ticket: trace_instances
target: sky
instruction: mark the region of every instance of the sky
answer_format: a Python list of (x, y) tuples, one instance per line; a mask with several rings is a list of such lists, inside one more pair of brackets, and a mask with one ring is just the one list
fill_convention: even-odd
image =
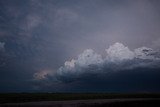
[(0, 93), (7, 92), (160, 92), (160, 14), (160, 0), (13, 0), (0, 0)]

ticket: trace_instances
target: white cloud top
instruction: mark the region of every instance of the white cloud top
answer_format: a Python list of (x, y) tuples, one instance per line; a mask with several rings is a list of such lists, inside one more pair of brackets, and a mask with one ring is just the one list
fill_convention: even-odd
[(107, 60), (112, 61), (119, 61), (126, 60), (130, 60), (134, 58), (134, 52), (130, 51), (129, 48), (124, 46), (123, 44), (119, 43), (115, 43), (115, 44), (111, 46), (107, 49), (106, 48), (107, 56)]
[(93, 64), (99, 64), (103, 62), (101, 55), (100, 55), (96, 53), (91, 49), (89, 49), (85, 50), (82, 54), (79, 55), (77, 60), (76, 63), (77, 65), (82, 66), (87, 66)]
[(66, 61), (64, 65), (69, 68), (74, 68), (75, 66), (75, 62), (77, 61), (73, 59), (70, 61)]
[(80, 54), (76, 60), (74, 59), (73, 59), (70, 61), (66, 61), (64, 64), (64, 66), (60, 67), (58, 71), (58, 75), (59, 73), (60, 75), (64, 73), (82, 73), (80, 72), (73, 72), (75, 71), (80, 68), (80, 69), (83, 68), (88, 67), (88, 65), (98, 65), (102, 63), (103, 61), (102, 57), (100, 57), (102, 56), (96, 53), (91, 49), (87, 49), (81, 54)]

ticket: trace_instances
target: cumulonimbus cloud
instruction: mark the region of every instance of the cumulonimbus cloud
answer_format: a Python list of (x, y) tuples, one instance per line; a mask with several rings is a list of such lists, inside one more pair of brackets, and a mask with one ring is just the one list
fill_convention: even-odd
[[(80, 89), (82, 88), (76, 85), (78, 84), (84, 87), (84, 85), (86, 90), (93, 90), (89, 88), (92, 87), (94, 91), (98, 88), (96, 87), (99, 86), (99, 89), (103, 89), (106, 90), (108, 86), (112, 89), (113, 89), (126, 85), (126, 87), (131, 88), (130, 84), (134, 85), (137, 81), (141, 81), (140, 85), (144, 87), (147, 87), (146, 82), (150, 81), (152, 86), (156, 89), (157, 87), (157, 82), (160, 81), (157, 76), (160, 75), (159, 71), (160, 67), (160, 61), (159, 52), (153, 50), (153, 49), (145, 47), (141, 47), (133, 50), (133, 51), (128, 48), (121, 43), (116, 43), (112, 45), (107, 49), (106, 50), (106, 55), (104, 58), (99, 54), (98, 54), (91, 49), (87, 49), (82, 52), (84, 53), (79, 54), (77, 58), (75, 59), (71, 59), (70, 61), (66, 61), (63, 66), (60, 67), (54, 75), (51, 73), (39, 73), (41, 74), (45, 74), (45, 76), (43, 75), (34, 75), (36, 78), (36, 80), (43, 80), (47, 79), (47, 83), (48, 81), (50, 85), (54, 87), (54, 84), (62, 86), (64, 85), (73, 89)], [(160, 88), (159, 85), (158, 88)]]
[[(158, 52), (157, 52), (150, 48), (145, 47), (141, 47), (136, 49), (133, 51), (132, 51), (121, 43), (116, 43), (112, 45), (107, 49), (106, 50), (106, 58), (102, 58), (102, 56), (96, 53), (91, 49), (85, 49), (83, 53), (79, 55), (77, 59), (73, 59), (70, 61), (66, 61), (64, 65), (65, 66), (60, 67), (57, 72), (58, 75), (76, 74), (78, 74), (85, 73), (85, 69), (86, 69), (92, 66), (103, 67), (107, 67), (111, 69), (111, 70), (116, 69), (121, 69), (137, 67), (144, 67), (146, 64), (146, 67), (150, 67), (154, 65), (152, 64), (155, 64), (160, 61), (160, 59), (157, 55)], [(122, 66), (125, 62), (130, 62), (130, 65)], [(110, 64), (114, 65), (113, 69), (112, 66), (107, 66)], [(95, 70), (93, 70), (89, 72), (91, 73)], [(102, 71), (105, 72), (107, 71)]]
[[(78, 59), (71, 59), (70, 61), (66, 61), (63, 66), (60, 67), (55, 74), (57, 76), (55, 77), (68, 78), (73, 78), (71, 77), (77, 78), (82, 75), (88, 73), (92, 74), (95, 73), (99, 74), (104, 73), (115, 71), (117, 72), (118, 71), (124, 70), (135, 69), (139, 67), (148, 68), (159, 68), (160, 60), (159, 52), (153, 50), (153, 49), (145, 47), (142, 47), (135, 49), (132, 51), (126, 46), (125, 46), (121, 43), (116, 43), (112, 45), (107, 49), (105, 49), (106, 53), (106, 55), (103, 59), (102, 56), (99, 54), (98, 54), (91, 49), (87, 49), (82, 52), (84, 53), (79, 54), (77, 58)], [(45, 76), (42, 76), (43, 78), (44, 79), (48, 77), (51, 73), (49, 75), (48, 72), (39, 72), (34, 75), (35, 78), (41, 80), (37, 74), (45, 74)]]

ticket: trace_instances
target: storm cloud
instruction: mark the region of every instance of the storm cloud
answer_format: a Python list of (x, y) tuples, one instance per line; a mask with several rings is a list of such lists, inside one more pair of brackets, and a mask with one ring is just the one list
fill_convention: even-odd
[[(83, 90), (84, 86), (86, 91), (95, 90), (98, 86), (100, 91), (109, 91), (109, 87), (113, 87), (110, 90), (140, 90), (144, 91), (146, 90), (150, 91), (155, 90), (159, 91), (159, 63), (160, 53), (159, 55), (160, 47), (160, 11), (160, 0), (80, 0), (22, 0), (0, 0), (0, 78), (0, 92), (50, 91), (54, 92), (62, 90), (61, 91)], [(140, 83), (142, 84), (131, 88), (130, 84), (135, 84)], [(116, 82), (123, 80), (122, 84)], [(122, 88), (124, 83), (126, 87)], [(148, 87), (147, 84), (151, 83)], [(141, 82), (135, 82), (137, 81), (143, 81)]]
[[(102, 56), (96, 53), (91, 49), (84, 50), (84, 52), (83, 53), (79, 55), (77, 59), (73, 59), (70, 61), (66, 61), (64, 65), (65, 66), (60, 67), (57, 73), (60, 75), (74, 74), (85, 73), (86, 70), (84, 69), (88, 69), (93, 66), (93, 67), (97, 68), (97, 73), (108, 72), (103, 70), (104, 66), (107, 70), (106, 66), (107, 67), (111, 69), (111, 71), (118, 71), (128, 69), (133, 69), (137, 67), (142, 67), (146, 68), (150, 67), (160, 67), (156, 65), (159, 65), (160, 57), (156, 55), (159, 53), (150, 48), (144, 47), (138, 48), (133, 51), (132, 51), (127, 47), (120, 43), (116, 43), (107, 49), (106, 50), (106, 57), (102, 59)], [(94, 69), (90, 70), (87, 71), (90, 71), (86, 73), (95, 73), (94, 70)], [(113, 64), (113, 68), (112, 66), (108, 66), (109, 64)], [(130, 64), (126, 65), (124, 65), (128, 63)], [(102, 71), (98, 71), (98, 70), (102, 70)], [(155, 63), (155, 66), (154, 65)], [(96, 72), (96, 69), (95, 70)]]
[[(58, 69), (56, 73), (52, 74), (46, 72), (40, 73), (39, 74), (38, 79), (36, 76), (37, 81), (43, 81), (49, 84), (48, 87), (53, 88), (55, 83), (60, 83), (58, 84), (63, 86), (67, 85), (68, 86), (70, 91), (102, 91), (116, 91), (114, 90), (121, 91), (153, 91), (157, 91), (160, 87), (158, 84), (160, 81), (159, 77), (160, 73), (159, 71), (160, 69), (160, 56), (158, 56), (159, 52), (147, 47), (142, 47), (135, 49), (132, 51), (127, 47), (120, 43), (116, 43), (112, 45), (107, 49), (106, 50), (106, 55), (103, 59), (100, 54), (98, 54), (91, 49), (87, 49), (83, 51), (84, 52), (80, 54), (79, 53), (78, 58), (69, 60), (71, 61), (66, 61), (63, 66)], [(117, 88), (120, 87), (125, 87), (124, 89), (122, 88)], [(152, 88), (154, 88), (157, 90), (152, 90)], [(66, 92), (67, 90), (64, 89)], [(43, 75), (40, 74), (45, 74)], [(137, 83), (137, 88), (136, 86)]]

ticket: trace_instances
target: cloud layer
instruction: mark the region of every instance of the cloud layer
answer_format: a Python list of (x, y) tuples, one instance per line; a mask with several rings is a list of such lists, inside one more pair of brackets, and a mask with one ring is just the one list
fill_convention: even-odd
[[(103, 59), (102, 56), (96, 53), (91, 49), (87, 49), (82, 52), (84, 53), (79, 54), (77, 59), (71, 59), (70, 61), (66, 61), (63, 66), (58, 69), (56, 74), (50, 78), (56, 78), (56, 82), (59, 81), (62, 85), (67, 84), (69, 88), (68, 90), (82, 91), (84, 89), (85, 91), (89, 90), (92, 91), (96, 91), (100, 90), (107, 91), (111, 90), (115, 92), (116, 88), (120, 90), (126, 91), (130, 90), (131, 91), (144, 91), (144, 90), (148, 91), (152, 88), (159, 89), (160, 87), (157, 86), (160, 80), (158, 78), (160, 68), (159, 63), (160, 65), (160, 58), (157, 54), (159, 53), (150, 48), (144, 47), (137, 48), (132, 51), (121, 43), (116, 43), (112, 45), (107, 49), (106, 50), (106, 55)], [(134, 84), (141, 85), (139, 88), (139, 86), (135, 88)], [(148, 87), (147, 88), (146, 82), (149, 81)], [(120, 88), (120, 87), (124, 87), (125, 88)], [(75, 84), (79, 84), (78, 86)]]
[(160, 86), (158, 84), (160, 81), (159, 77), (160, 75), (160, 71), (159, 73), (160, 68), (159, 63), (160, 65), (160, 58), (158, 55), (159, 52), (153, 50), (153, 49), (145, 47), (142, 47), (135, 49), (132, 51), (121, 43), (116, 43), (112, 45), (107, 49), (106, 50), (106, 56), (102, 58), (103, 57), (99, 54), (98, 54), (91, 49), (87, 49), (82, 52), (84, 53), (79, 54), (77, 58), (78, 59), (71, 59), (70, 61), (66, 61), (63, 66), (60, 67), (55, 74), (48, 73), (44, 72), (39, 74), (44, 74), (46, 75), (40, 76), (41, 77), (43, 77), (39, 79), (39, 76), (35, 75), (37, 80), (45, 80), (49, 85), (50, 83), (50, 89), (57, 87), (61, 87), (60, 90), (67, 91), (117, 91), (123, 91), (151, 91), (152, 87), (154, 89), (160, 90)]
[[(88, 49), (84, 50), (84, 52), (79, 55), (77, 59), (73, 59), (70, 61), (66, 61), (64, 65), (65, 66), (60, 67), (58, 71), (57, 72), (58, 75), (77, 74), (86, 73), (85, 71), (86, 69), (90, 69), (90, 67), (95, 66), (97, 68), (102, 70), (104, 68), (108, 69), (109, 68), (112, 70), (116, 69), (117, 71), (121, 69), (130, 68), (134, 69), (134, 67), (151, 67), (155, 64), (156, 64), (160, 61), (160, 57), (157, 56), (157, 52), (150, 48), (145, 47), (141, 47), (136, 49), (133, 51), (132, 51), (121, 43), (116, 43), (112, 45), (107, 49), (106, 50), (106, 57), (104, 58), (102, 58), (102, 56), (96, 53), (91, 49)], [(90, 70), (86, 72), (89, 73), (87, 72), (91, 73), (95, 71), (95, 70)], [(131, 64), (124, 66), (126, 65), (122, 66), (124, 63), (125, 65), (127, 61), (128, 64), (128, 62)], [(108, 66), (111, 64), (113, 65), (113, 69), (112, 66)], [(99, 73), (100, 72), (96, 70), (97, 72), (95, 73)], [(104, 72), (108, 72), (106, 71), (101, 71)]]

